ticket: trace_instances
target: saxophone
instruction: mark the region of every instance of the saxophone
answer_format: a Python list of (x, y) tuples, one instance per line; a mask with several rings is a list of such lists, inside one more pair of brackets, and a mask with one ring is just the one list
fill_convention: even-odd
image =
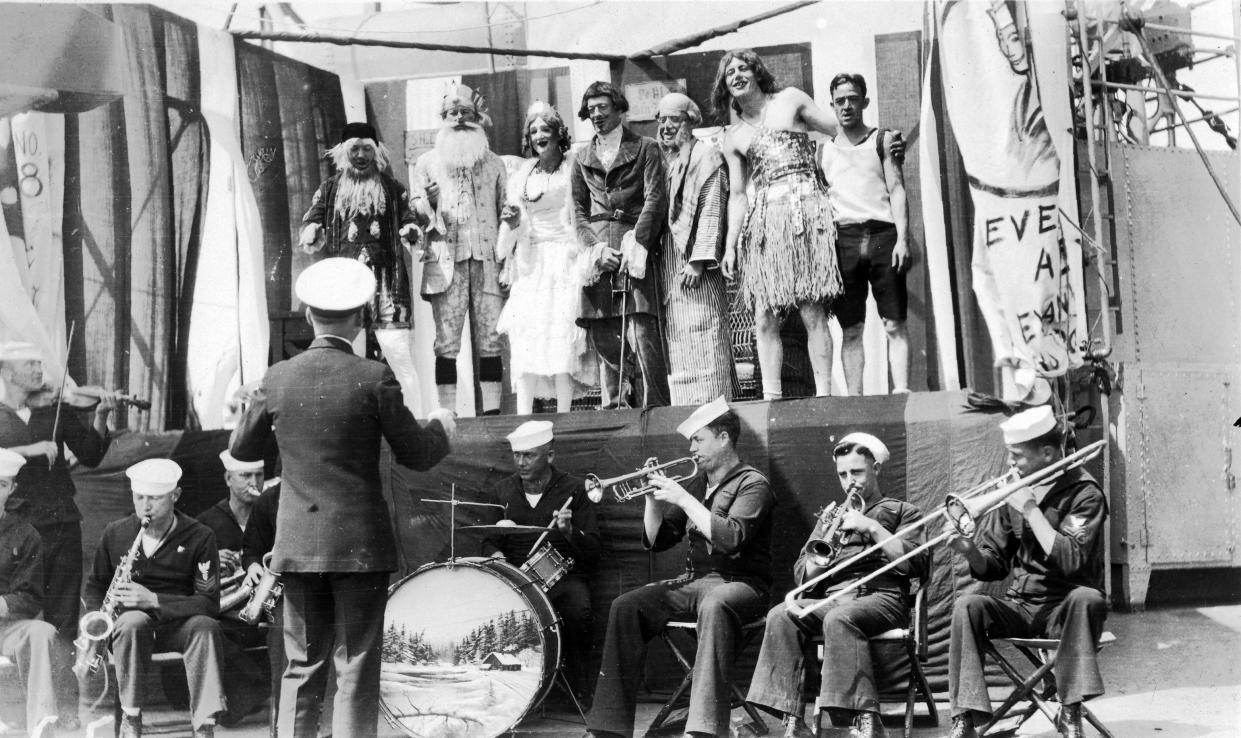
[(846, 512), (857, 510), (859, 513), (865, 509), (865, 501), (857, 491), (850, 488), (843, 503), (838, 505), (834, 502), (828, 504), (818, 515), (815, 529), (805, 548), (809, 555), (806, 568), (806, 579), (812, 578), (828, 568), (844, 546), (850, 533), (840, 528)]
[(280, 575), (270, 569), (270, 563), (273, 553), (267, 552), (262, 559), (263, 575), (251, 594), (248, 602), (239, 614), (240, 619), (248, 623), (257, 625), (264, 617), (269, 622), (274, 621), (275, 614), (274, 610), (283, 592), (283, 584), (280, 579)]
[(72, 671), (82, 680), (87, 674), (96, 672), (103, 663), (103, 649), (114, 628), (118, 608), (117, 589), (132, 580), (132, 570), (143, 534), (151, 522), (151, 518), (146, 516), (141, 519), (140, 530), (124, 557), (119, 562), (99, 609), (86, 613), (79, 621), (79, 636), (74, 642), (76, 656)]

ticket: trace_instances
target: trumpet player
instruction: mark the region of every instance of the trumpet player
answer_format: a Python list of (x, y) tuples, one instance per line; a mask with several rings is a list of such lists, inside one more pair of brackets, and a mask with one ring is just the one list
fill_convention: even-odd
[(225, 637), (223, 666), (229, 710), (220, 718), (220, 724), (230, 726), (261, 706), (267, 695), (269, 682), (268, 675), (243, 649), (265, 645), (266, 635), (258, 626), (240, 621), (238, 613), (248, 600), (247, 594), (253, 587), (243, 565), (243, 536), (252, 518), (252, 514), (265, 482), (264, 461), (240, 461), (225, 450), (218, 455), (224, 470), (223, 477), (228, 493), (216, 504), (200, 513), (196, 519), (214, 532), (219, 552), (219, 568), (221, 584), (220, 624)]
[[(221, 672), (223, 640), (217, 616), (219, 603), (218, 553), (214, 535), (209, 528), (173, 509), (181, 491), (178, 485), (182, 472), (175, 461), (149, 458), (127, 468), (135, 513), (107, 525), (84, 590), (88, 612), (98, 610), (107, 599), (115, 603), (117, 613), (109, 638), (116, 671), (119, 700), (122, 711), (121, 738), (141, 736), (145, 690), (153, 650), (176, 650), (184, 655), (194, 738), (211, 738), (218, 714), (226, 709)], [(136, 552), (129, 575), (114, 582), (115, 570), (132, 547)], [(151, 519), (145, 530), (140, 526), (143, 518)]]
[[(35, 529), (21, 516), (14, 512), (24, 503), (19, 499), (10, 499), (17, 486), (16, 477), (27, 460), (16, 452), (0, 448), (0, 653), (22, 666), (26, 695), (26, 732), (34, 734), (37, 727), (48, 718), (56, 719), (57, 711), (52, 674), (54, 659), (58, 652), (56, 627), (37, 617), (42, 608), (43, 579), (42, 543)], [(51, 735), (45, 730), (43, 736)]]
[[(953, 538), (950, 545), (964, 556), (975, 579), (999, 582), (1011, 573), (1013, 580), (1004, 598), (974, 593), (956, 598), (952, 614), (949, 659), (949, 691), (953, 721), (951, 738), (974, 738), (992, 713), (984, 672), (983, 649), (990, 637), (1049, 637), (1061, 640), (1053, 671), (1062, 708), (1059, 734), (1072, 738), (1082, 736), (1081, 702), (1105, 692), (1095, 652), (1107, 613), (1103, 592), (1103, 525), (1108, 512), (1103, 492), (1092, 476), (1079, 467), (1070, 469), (1049, 484), (1021, 489), (1005, 499), (1007, 505), (983, 517), (974, 536)], [(1011, 464), (1020, 476), (1026, 477), (1063, 459), (1064, 433), (1050, 406), (1040, 406), (1016, 414), (1000, 425)]]
[[(806, 615), (799, 625), (783, 603), (768, 612), (764, 637), (747, 701), (783, 718), (787, 738), (811, 735), (801, 718), (808, 633), (817, 631), (824, 638), (819, 705), (851, 721), (850, 738), (870, 738), (884, 735), (870, 656), (869, 637), (908, 624), (911, 579), (925, 575), (927, 556), (914, 557), (860, 586), (854, 582), (917, 547), (919, 541), (892, 535), (922, 517), (918, 508), (906, 502), (885, 496), (880, 489), (880, 471), (891, 455), (884, 442), (871, 434), (856, 432), (844, 436), (833, 449), (836, 473), (847, 500), (820, 518), (794, 566), (794, 576), (799, 586), (824, 573), (821, 583), (806, 590), (803, 602), (841, 593), (832, 604)], [(843, 565), (869, 548), (874, 552), (851, 564)]]
[(592, 710), (586, 724), (594, 737), (632, 736), (637, 691), (642, 678), (646, 643), (662, 631), (669, 620), (696, 620), (698, 640), (686, 727), (686, 736), (729, 736), (730, 684), (728, 677), (742, 626), (762, 616), (771, 582), (770, 554), (772, 513), (776, 501), (766, 476), (740, 459), (736, 450), (742, 428), (738, 417), (721, 397), (695, 411), (677, 430), (690, 441), (690, 451), (701, 473), (682, 484), (655, 473), (648, 478), (655, 492), (645, 495), (643, 547), (656, 552), (667, 550), (686, 537), (690, 540), (685, 572), (678, 578), (649, 584), (619, 596), (611, 606)]

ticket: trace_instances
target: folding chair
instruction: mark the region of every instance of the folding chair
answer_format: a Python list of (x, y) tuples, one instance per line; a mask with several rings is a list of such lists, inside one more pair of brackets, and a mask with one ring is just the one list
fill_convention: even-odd
[[(678, 701), (686, 691), (692, 681), (693, 667), (692, 656), (697, 650), (697, 623), (689, 621), (669, 621), (660, 635), (684, 671), (684, 677), (669, 699), (661, 708), (648, 728), (648, 733), (662, 728), (675, 708)], [(745, 696), (734, 682), (730, 686), (734, 708), (739, 703), (753, 722), (751, 728), (756, 735), (765, 735), (767, 731), (766, 725), (757, 710), (745, 701)], [(765, 617), (742, 626), (737, 652), (741, 653), (752, 643), (755, 638), (765, 632)], [(677, 632), (685, 634), (685, 644), (678, 644), (677, 638), (672, 635)]]
[[(1016, 686), (1000, 707), (993, 712), (990, 720), (979, 730), (979, 734), (985, 734), (1000, 721), (1019, 702), (1024, 700), (1029, 702), (1017, 719), (1016, 724), (1010, 729), (1014, 732), (1037, 711), (1041, 711), (1057, 727), (1060, 708), (1053, 709), (1051, 702), (1058, 699), (1053, 669), (1055, 665), (1059, 640), (1040, 638), (997, 638), (989, 640), (984, 649)], [(997, 642), (1007, 643), (1023, 655), (1035, 669), (1029, 676), (1023, 676), (1010, 661), (995, 647)], [(1115, 738), (1105, 725), (1082, 703), (1082, 717), (1105, 738)], [(1116, 638), (1112, 633), (1104, 631), (1097, 646), (1097, 651), (1114, 642)]]
[[(904, 715), (904, 738), (911, 738), (916, 705), (920, 697), (926, 707), (929, 718), (935, 727), (939, 725), (938, 711), (923, 668), (928, 656), (927, 629), (927, 616), (925, 604), (925, 588), (919, 587), (910, 611), (909, 627), (892, 629), (871, 638), (870, 644), (899, 643), (904, 645), (910, 671), (904, 693), (905, 706)], [(823, 709), (816, 695), (812, 725), (815, 734), (820, 735)], [(822, 664), (823, 656), (822, 636), (816, 638), (818, 663)], [(886, 695), (880, 694), (881, 699)]]

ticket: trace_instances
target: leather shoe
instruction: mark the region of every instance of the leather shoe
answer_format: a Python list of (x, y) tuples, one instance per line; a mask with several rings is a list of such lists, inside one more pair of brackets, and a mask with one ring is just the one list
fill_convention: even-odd
[(859, 712), (856, 716), (853, 725), (850, 730), (849, 738), (885, 738), (886, 734), (880, 716), (874, 712)]
[(951, 731), (948, 738), (979, 738), (972, 717), (969, 713), (964, 713), (953, 717), (953, 723)]
[(786, 715), (783, 720), (784, 731), (783, 732), (783, 738), (817, 738), (800, 717), (793, 715)]
[(141, 738), (142, 734), (142, 718), (141, 714), (133, 715), (123, 712), (119, 734), (119, 738)]
[(193, 738), (214, 738), (214, 724), (204, 724), (193, 729)]
[(1081, 703), (1063, 704), (1060, 715), (1060, 733), (1063, 738), (1084, 738), (1084, 732), (1082, 724), (1082, 707)]

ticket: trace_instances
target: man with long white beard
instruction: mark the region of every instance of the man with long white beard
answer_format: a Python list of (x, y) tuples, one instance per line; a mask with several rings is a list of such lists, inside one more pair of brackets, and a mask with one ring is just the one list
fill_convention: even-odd
[(669, 93), (659, 101), (656, 115), (658, 142), (666, 160), (669, 204), (667, 239), (661, 257), (665, 310), (665, 334), (668, 351), (668, 380), (672, 405), (701, 405), (721, 395), (730, 400), (735, 395), (736, 377), (731, 348), (725, 280), (718, 267), (724, 248), (729, 190), (727, 169), (721, 152), (708, 142), (696, 140), (691, 130), (703, 122), (699, 106), (685, 94)]
[(299, 243), (306, 252), (322, 256), (354, 258), (368, 267), (376, 277), (376, 293), (365, 310), (364, 324), (373, 333), (382, 355), (398, 379), (407, 405), (417, 414), (418, 382), (413, 358), (411, 289), (407, 265), (397, 240), (409, 250), (418, 242), (418, 223), (427, 223), (430, 213), (420, 192), (415, 194), (414, 211), (407, 189), (389, 173), (391, 157), (372, 125), (354, 122), (345, 125), (339, 144), (326, 152), (337, 172), (319, 187), (304, 218)]
[(491, 151), (483, 126), (489, 122), (484, 99), (468, 87), (460, 84), (444, 95), (440, 111), (443, 122), (434, 148), (417, 159), (413, 179), (415, 186), (423, 188), (435, 212), (422, 259), (424, 266), (421, 293), (431, 303), (435, 324), (435, 377), (440, 406), (452, 411), (456, 406), (457, 380), (456, 366), (465, 320), (470, 318), (472, 347), (482, 392), (482, 415), (499, 414), (501, 394), (503, 345), (496, 327), (504, 302), (495, 250), (506, 185), (506, 171), (501, 158)]

